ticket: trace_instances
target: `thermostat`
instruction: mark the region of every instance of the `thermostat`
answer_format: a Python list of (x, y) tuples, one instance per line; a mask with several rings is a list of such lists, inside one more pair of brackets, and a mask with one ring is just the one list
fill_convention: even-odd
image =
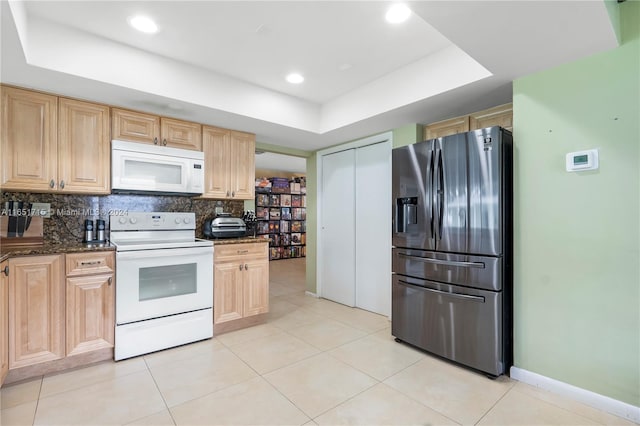
[(591, 150), (579, 151), (566, 154), (566, 171), (569, 172), (579, 171), (594, 170), (598, 169), (599, 165), (598, 156), (598, 149), (592, 149)]

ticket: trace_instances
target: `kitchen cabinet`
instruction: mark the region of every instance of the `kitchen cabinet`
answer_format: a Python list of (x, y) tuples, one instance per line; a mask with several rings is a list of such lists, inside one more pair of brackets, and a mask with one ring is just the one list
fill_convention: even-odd
[(202, 128), (200, 124), (142, 113), (115, 108), (112, 108), (112, 139), (138, 142), (199, 151), (202, 151)]
[(57, 97), (40, 93), (0, 85), (2, 109), (0, 138), (2, 175), (0, 185), (4, 189), (23, 191), (47, 192), (53, 189), (50, 185), (51, 181), (57, 183)]
[(65, 308), (63, 255), (49, 255), (47, 256), (33, 256), (12, 258), (8, 260), (9, 272), (9, 369), (18, 368), (63, 358), (65, 354), (65, 325)]
[(469, 130), (469, 116), (462, 116), (430, 124), (424, 127), (424, 139), (426, 140), (438, 138), (454, 134), (465, 132)]
[(248, 317), (268, 312), (269, 300), (269, 284), (268, 243), (243, 243), (215, 246), (214, 251), (214, 324), (217, 324)]
[(513, 130), (513, 108), (512, 103), (509, 103), (488, 109), (470, 114), (469, 119), (469, 129), (472, 130), (495, 126), (500, 126), (511, 131)]
[(68, 357), (101, 349), (114, 347), (115, 307), (114, 254), (107, 252), (92, 252), (90, 253), (66, 254), (66, 356)]
[(205, 160), (205, 188), (202, 198), (227, 199), (254, 199), (255, 173), (255, 135), (248, 133), (212, 127), (203, 126), (203, 149)]
[(512, 103), (508, 103), (480, 111), (467, 115), (433, 123), (424, 126), (424, 140), (427, 140), (484, 128), (496, 126), (500, 126), (510, 131), (513, 131), (513, 110)]
[(9, 291), (8, 276), (9, 272), (8, 265), (8, 261), (0, 262), (0, 386), (1, 386), (8, 372), (9, 366), (8, 355), (9, 357), (8, 336), (8, 305)]
[(58, 184), (61, 191), (73, 193), (110, 194), (110, 148), (109, 107), (107, 106), (63, 98), (59, 98), (58, 131)]
[(9, 190), (37, 192), (108, 194), (110, 190), (109, 108), (103, 105), (63, 98), (31, 91), (2, 86), (2, 131), (1, 135), (2, 157), (2, 189)]

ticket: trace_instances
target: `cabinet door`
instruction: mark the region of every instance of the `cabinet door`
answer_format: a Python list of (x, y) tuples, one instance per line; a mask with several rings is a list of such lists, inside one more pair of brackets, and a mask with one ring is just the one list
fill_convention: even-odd
[(238, 262), (218, 263), (214, 262), (214, 323), (219, 323), (242, 318), (243, 302), (242, 279), (242, 271)]
[(67, 278), (66, 283), (66, 356), (71, 356), (113, 346), (114, 342), (114, 313), (115, 307), (114, 303), (115, 287), (112, 274), (95, 275)]
[(469, 116), (463, 116), (430, 124), (424, 127), (424, 139), (426, 140), (433, 139), (455, 134), (469, 131)]
[(167, 118), (161, 118), (161, 128), (162, 144), (168, 146), (178, 148), (202, 151), (202, 127), (200, 124)]
[(470, 119), (469, 130), (475, 130), (495, 126), (500, 126), (511, 131), (513, 128), (513, 108), (512, 103), (509, 103), (471, 114)]
[(110, 150), (109, 107), (102, 105), (61, 98), (59, 102), (58, 140), (58, 165), (59, 189), (64, 192), (79, 193), (110, 194)]
[(0, 386), (1, 386), (8, 372), (9, 364), (8, 358), (9, 354), (8, 343), (8, 290), (9, 286), (8, 281), (8, 277), (4, 272), (6, 267), (8, 267), (8, 261), (0, 263)]
[(57, 117), (57, 97), (24, 90), (1, 86), (1, 101), (2, 105), (0, 139), (1, 163), (1, 177), (0, 186), (5, 189), (45, 192), (52, 191), (57, 183), (57, 143), (56, 139)]
[(64, 326), (65, 313), (64, 308), (65, 301), (62, 255), (52, 256), (34, 256), (9, 259), (9, 349), (9, 365), (12, 369), (63, 358), (65, 352), (64, 343), (65, 339)]
[(230, 161), (232, 199), (253, 199), (255, 188), (255, 135), (247, 133), (231, 131), (231, 152)]
[(230, 133), (228, 130), (205, 126), (203, 129), (203, 147), (205, 166), (205, 185), (203, 197), (210, 198), (222, 199), (231, 197), (230, 168)]
[(160, 118), (156, 116), (137, 112), (112, 108), (112, 139), (138, 142), (154, 144), (160, 144)]
[(244, 261), (243, 280), (244, 302), (243, 313), (245, 317), (268, 312), (269, 302), (269, 265), (267, 257), (263, 258)]

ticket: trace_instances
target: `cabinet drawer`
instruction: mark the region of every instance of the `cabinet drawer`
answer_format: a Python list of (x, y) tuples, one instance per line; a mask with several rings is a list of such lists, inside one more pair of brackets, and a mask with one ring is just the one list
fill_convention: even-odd
[(253, 257), (268, 256), (268, 243), (261, 242), (259, 243), (247, 243), (237, 244), (219, 245), (214, 247), (214, 261), (219, 261), (241, 259), (248, 257)]
[(110, 252), (92, 252), (88, 253), (68, 254), (66, 256), (66, 275), (70, 276), (77, 275), (95, 274), (102, 273), (109, 273), (114, 271), (114, 254)]

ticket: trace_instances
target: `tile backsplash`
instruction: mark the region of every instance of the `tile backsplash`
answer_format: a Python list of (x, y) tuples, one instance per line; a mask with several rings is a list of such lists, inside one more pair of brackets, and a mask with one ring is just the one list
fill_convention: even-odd
[(111, 212), (126, 214), (126, 212), (141, 211), (192, 212), (196, 213), (196, 237), (202, 237), (202, 226), (205, 219), (214, 216), (216, 207), (222, 207), (224, 212), (228, 212), (235, 217), (242, 217), (244, 205), (242, 200), (213, 200), (197, 199), (186, 196), (125, 195), (121, 194), (115, 194), (102, 196), (90, 195), (60, 194), (45, 194), (14, 192), (2, 192), (1, 197), (2, 203), (9, 201), (22, 201), (26, 203), (49, 203), (51, 207), (51, 217), (43, 219), (44, 243), (59, 243), (82, 242), (84, 219), (104, 219), (107, 223), (107, 229), (109, 229), (109, 216)]

